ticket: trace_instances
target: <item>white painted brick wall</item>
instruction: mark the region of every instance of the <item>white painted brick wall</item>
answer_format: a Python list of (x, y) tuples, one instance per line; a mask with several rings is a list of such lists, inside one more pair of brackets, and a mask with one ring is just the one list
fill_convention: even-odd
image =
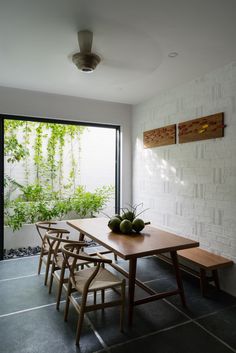
[[(133, 204), (144, 202), (144, 208), (150, 208), (145, 213), (145, 219), (160, 227), (166, 228), (179, 234), (199, 241), (202, 248), (229, 258), (236, 262), (236, 61), (226, 66), (181, 86), (163, 93), (144, 103), (138, 105), (133, 108), (132, 128), (133, 154)], [(220, 112), (225, 112), (225, 122), (227, 126), (225, 130), (225, 137), (213, 140), (201, 141), (149, 149), (143, 149), (143, 131), (152, 129)], [(236, 295), (236, 265), (232, 268), (221, 271), (222, 288)]]

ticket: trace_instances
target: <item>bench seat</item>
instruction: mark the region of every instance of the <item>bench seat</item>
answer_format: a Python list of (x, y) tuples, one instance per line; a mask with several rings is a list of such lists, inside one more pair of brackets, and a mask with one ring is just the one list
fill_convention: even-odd
[(230, 260), (226, 258), (209, 252), (198, 247), (197, 248), (193, 248), (181, 250), (177, 252), (180, 257), (194, 264), (199, 266), (201, 268), (208, 270), (212, 270), (228, 266), (233, 264), (233, 261)]

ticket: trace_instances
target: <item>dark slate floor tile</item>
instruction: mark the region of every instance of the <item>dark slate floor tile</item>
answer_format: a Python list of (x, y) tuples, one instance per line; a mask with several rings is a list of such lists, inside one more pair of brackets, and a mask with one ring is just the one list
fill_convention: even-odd
[[(153, 257), (149, 256), (151, 257), (146, 257), (138, 259), (137, 264), (137, 278), (143, 282), (159, 278), (163, 278), (167, 277), (173, 273), (173, 271), (172, 267), (168, 264), (164, 262), (159, 260), (158, 258), (154, 256)], [(129, 268), (129, 262), (118, 258), (118, 265), (122, 266), (127, 272)]]
[[(8, 281), (0, 282), (0, 315), (43, 305), (55, 302), (57, 289), (55, 284), (53, 287), (52, 293), (50, 296), (48, 293), (48, 287), (44, 286), (44, 276), (43, 275), (39, 276), (29, 277)], [(63, 299), (64, 294), (61, 298)]]
[[(138, 258), (137, 265), (137, 279), (141, 280), (143, 282), (147, 282), (151, 280), (154, 280), (158, 278), (167, 278), (171, 276), (173, 276), (173, 271), (172, 267), (162, 261), (159, 260), (155, 257), (147, 257), (139, 259)], [(128, 272), (129, 268), (129, 261), (124, 260), (118, 257), (118, 261), (115, 263), (119, 266)], [(124, 278), (121, 274), (111, 267), (109, 265), (107, 268), (116, 275), (120, 278)], [(113, 261), (113, 256), (114, 255), (110, 254), (105, 256), (110, 257)], [(128, 280), (126, 277), (126, 281), (128, 284)]]
[(40, 309), (31, 311), (24, 313), (6, 317), (0, 319), (0, 351), (6, 353), (11, 353), (15, 352), (20, 353), (75, 353), (91, 353), (103, 348), (90, 327), (88, 323), (84, 322), (79, 348), (75, 344), (75, 336), (78, 316), (73, 307), (70, 311), (68, 322), (66, 324), (63, 319), (63, 310), (58, 312), (54, 307), (45, 307)]
[[(33, 257), (28, 257), (17, 259), (8, 260), (4, 261), (0, 261), (0, 280), (4, 279), (15, 278), (19, 276), (25, 276), (35, 274), (37, 274), (39, 257), (37, 256), (31, 256)], [(44, 272), (44, 268), (42, 268), (42, 272)]]
[(233, 307), (229, 308), (228, 308), (221, 311), (217, 313), (198, 320), (199, 323), (205, 327), (211, 332), (221, 339), (226, 342), (232, 347), (236, 350), (236, 306)]
[[(235, 330), (236, 298), (225, 293), (216, 291), (213, 287), (209, 287), (209, 298), (203, 298), (200, 293), (199, 280), (183, 273), (183, 279), (188, 307), (184, 309), (181, 304), (180, 297), (176, 296), (139, 306), (134, 307), (134, 322), (131, 330), (126, 323), (124, 333), (119, 332), (119, 307), (108, 308), (103, 311), (90, 312), (89, 318), (97, 331), (108, 346), (115, 345), (115, 347), (111, 347), (111, 352), (127, 352), (133, 349), (136, 353), (149, 352), (168, 353), (227, 353), (232, 351), (194, 323), (184, 324), (188, 318), (176, 309), (178, 309), (186, 313), (189, 317), (194, 318), (221, 310), (217, 313), (198, 320), (200, 324), (231, 346), (235, 347)], [(58, 353), (91, 353), (97, 351), (106, 352), (89, 326), (88, 321), (84, 326), (81, 341), (80, 348), (75, 347), (75, 333), (78, 316), (71, 305), (68, 324), (63, 322), (63, 303), (60, 312), (56, 311), (54, 305), (10, 316), (0, 317), (0, 349), (5, 353), (39, 353), (43, 352)], [(5, 281), (0, 281), (0, 315), (8, 313), (54, 303), (56, 298), (56, 287), (53, 288), (53, 293), (48, 296), (48, 288), (43, 285), (44, 275)], [(143, 281), (148, 282), (148, 286), (158, 291), (169, 290), (177, 287), (175, 281), (172, 267), (154, 257), (138, 259), (138, 266), (137, 277)], [(25, 276), (37, 273), (38, 257), (32, 257), (21, 260), (0, 262), (0, 279), (14, 278), (18, 276)], [(140, 288), (136, 288), (136, 298), (141, 298), (146, 295)], [(128, 270), (128, 262), (118, 258), (118, 264)], [(108, 297), (116, 296), (113, 292), (109, 292)], [(160, 329), (164, 331), (151, 335)], [(150, 336), (139, 339), (137, 338), (144, 335)], [(183, 325), (169, 329), (171, 327), (179, 324)], [(113, 254), (107, 255), (113, 259)]]
[[(89, 254), (99, 252), (107, 251), (108, 250), (101, 246), (88, 246), (87, 248), (86, 246), (84, 250)], [(108, 256), (107, 253), (106, 256)]]
[[(208, 296), (204, 298), (201, 294), (199, 286), (199, 281), (191, 276), (185, 274), (181, 277), (183, 277), (183, 281), (184, 287), (187, 306), (186, 308), (183, 307), (179, 295), (173, 296), (165, 299), (173, 304), (182, 311), (188, 315), (192, 318), (196, 318), (202, 315), (205, 315), (210, 313), (227, 307), (236, 304), (236, 298), (230, 295), (225, 292), (216, 290), (213, 286), (209, 286), (208, 291)], [(175, 279), (171, 277), (167, 279), (161, 279), (148, 283), (149, 286), (157, 291), (170, 290), (176, 288), (176, 284)]]
[[(126, 302), (125, 321), (125, 328), (123, 334), (119, 329), (119, 318), (120, 316), (119, 307), (108, 308), (103, 311), (99, 310), (98, 311), (89, 313), (89, 317), (106, 344), (110, 346), (110, 345), (126, 341), (146, 334), (152, 332), (178, 324), (187, 321), (186, 317), (181, 314), (177, 310), (166, 303), (162, 300), (157, 300), (159, 301), (152, 302), (142, 305), (136, 306), (134, 309), (133, 324), (130, 328), (127, 323), (127, 304)], [(139, 298), (144, 297), (144, 292), (137, 287), (135, 298)], [(115, 299), (116, 294), (110, 293), (105, 295), (107, 300)]]
[(130, 342), (121, 346), (112, 347), (110, 351), (112, 353), (128, 353), (132, 352), (145, 353), (152, 353), (156, 352), (161, 353), (226, 353), (232, 353), (232, 351), (223, 344), (208, 334), (203, 330), (199, 327), (193, 323), (189, 323), (166, 331), (160, 332), (156, 334)]

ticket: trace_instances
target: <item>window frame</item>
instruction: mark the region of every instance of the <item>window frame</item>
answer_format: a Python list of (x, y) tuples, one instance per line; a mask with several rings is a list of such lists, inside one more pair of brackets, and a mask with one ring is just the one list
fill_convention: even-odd
[(16, 115), (0, 114), (0, 260), (3, 260), (4, 250), (4, 120), (16, 120), (36, 122), (45, 122), (50, 123), (83, 126), (105, 128), (115, 129), (116, 132), (115, 137), (115, 175), (115, 213), (119, 213), (120, 209), (120, 171), (121, 155), (120, 151), (121, 147), (120, 130), (120, 125), (86, 122), (79, 121), (54, 118), (31, 117), (27, 116)]

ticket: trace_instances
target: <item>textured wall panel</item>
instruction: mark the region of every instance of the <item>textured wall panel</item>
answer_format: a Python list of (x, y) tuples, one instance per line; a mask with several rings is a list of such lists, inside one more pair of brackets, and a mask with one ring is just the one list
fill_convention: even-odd
[(178, 124), (178, 129), (179, 143), (184, 143), (196, 141), (216, 138), (223, 137), (224, 133), (224, 113), (219, 113), (213, 115), (187, 121)]
[(174, 124), (163, 127), (146, 131), (143, 134), (143, 138), (144, 148), (149, 148), (162, 146), (171, 145), (176, 143), (176, 125)]

